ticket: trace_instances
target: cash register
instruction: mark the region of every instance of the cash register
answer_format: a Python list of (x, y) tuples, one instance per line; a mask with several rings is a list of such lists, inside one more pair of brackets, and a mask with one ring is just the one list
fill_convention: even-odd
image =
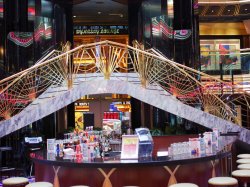
[(145, 158), (152, 157), (153, 149), (153, 140), (150, 132), (148, 128), (137, 128), (136, 127), (135, 132), (138, 136), (139, 140), (139, 154), (138, 152), (139, 158)]

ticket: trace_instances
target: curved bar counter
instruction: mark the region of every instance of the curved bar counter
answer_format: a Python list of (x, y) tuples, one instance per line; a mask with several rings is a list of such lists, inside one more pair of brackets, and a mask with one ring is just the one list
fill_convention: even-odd
[(191, 156), (187, 155), (172, 157), (156, 157), (146, 160), (120, 160), (119, 155), (112, 155), (103, 159), (97, 159), (93, 161), (86, 161), (74, 159), (66, 159), (57, 157), (53, 154), (48, 154), (45, 152), (35, 152), (32, 158), (35, 164), (35, 175), (36, 181), (46, 181), (54, 183), (54, 187), (69, 187), (75, 185), (87, 185), (91, 187), (119, 187), (133, 185), (143, 187), (166, 187), (170, 184), (184, 182), (189, 182), (194, 183), (201, 187), (205, 187), (208, 186), (207, 182), (209, 178), (217, 176), (225, 176), (230, 173), (231, 165), (231, 151), (221, 151), (215, 154), (203, 156)]

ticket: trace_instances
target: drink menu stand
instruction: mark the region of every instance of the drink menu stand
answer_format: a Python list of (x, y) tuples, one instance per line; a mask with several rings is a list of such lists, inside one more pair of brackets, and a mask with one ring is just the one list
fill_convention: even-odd
[(7, 176), (15, 175), (16, 169), (15, 167), (11, 167), (3, 165), (3, 155), (4, 151), (5, 153), (9, 151), (12, 152), (12, 147), (7, 147), (7, 146), (5, 147), (0, 147), (0, 178), (2, 181), (3, 174), (7, 174)]

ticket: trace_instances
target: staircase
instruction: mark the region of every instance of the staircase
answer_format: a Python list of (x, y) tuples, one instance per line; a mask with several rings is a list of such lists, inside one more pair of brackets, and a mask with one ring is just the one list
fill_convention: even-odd
[(144, 102), (171, 113), (204, 126), (210, 128), (217, 128), (224, 132), (240, 132), (240, 139), (246, 142), (250, 143), (250, 131), (238, 125), (239, 121), (235, 108), (235, 103), (240, 104), (242, 111), (248, 108), (249, 94), (240, 89), (235, 85), (222, 81), (198, 71), (174, 62), (153, 51), (144, 51), (138, 43), (134, 43), (134, 47), (109, 41), (100, 42), (82, 45), (71, 50), (69, 45), (65, 47), (63, 52), (55, 56), (46, 59), (24, 71), (0, 81), (0, 137), (4, 136), (44, 117), (60, 109), (77, 100), (84, 95), (112, 93), (123, 94), (127, 94)]

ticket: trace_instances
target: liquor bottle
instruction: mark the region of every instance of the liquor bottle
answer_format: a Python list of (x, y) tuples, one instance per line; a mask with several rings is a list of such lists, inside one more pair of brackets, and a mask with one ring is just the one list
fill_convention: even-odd
[(200, 155), (205, 155), (206, 153), (206, 146), (205, 141), (203, 137), (202, 138), (200, 134), (199, 134), (200, 148)]

